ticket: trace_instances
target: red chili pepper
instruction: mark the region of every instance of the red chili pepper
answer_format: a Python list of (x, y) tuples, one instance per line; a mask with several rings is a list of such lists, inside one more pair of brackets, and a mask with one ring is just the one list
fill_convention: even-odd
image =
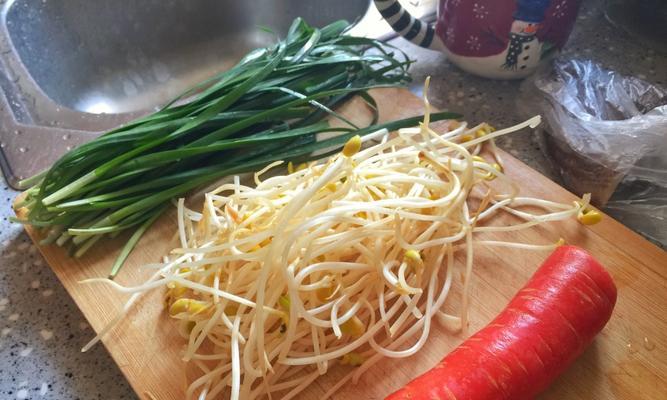
[(531, 399), (550, 385), (585, 349), (609, 319), (616, 301), (617, 291), (612, 279), (606, 270), (590, 255), (582, 249), (572, 246), (561, 246), (550, 255), (529, 281), (491, 323), (471, 337), (448, 355), (434, 368), (409, 383), (405, 387), (389, 396), (386, 400), (431, 400), (435, 399), (458, 400), (516, 400)]

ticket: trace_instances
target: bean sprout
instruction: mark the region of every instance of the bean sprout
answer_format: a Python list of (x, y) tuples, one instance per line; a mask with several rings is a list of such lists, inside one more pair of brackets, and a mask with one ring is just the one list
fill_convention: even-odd
[[(483, 245), (547, 251), (562, 242), (530, 244), (476, 239), (478, 233), (524, 230), (541, 223), (584, 215), (588, 209), (589, 195), (571, 205), (518, 196), (519, 186), (506, 176), (493, 138), (539, 124), (539, 116), (498, 132), (485, 123), (469, 129), (465, 123), (450, 122), (444, 132), (437, 133), (428, 125), (429, 105), (425, 97), (426, 117), (419, 127), (399, 130), (396, 136), (380, 131), (363, 138), (353, 137), (340, 152), (326, 162), (291, 166), (293, 173), (263, 178), (278, 162), (253, 175), (256, 187), (243, 186), (238, 178), (206, 194), (201, 213), (189, 210), (181, 199), (177, 203), (179, 246), (148, 282), (134, 287), (124, 287), (112, 281), (96, 279), (135, 296), (157, 287), (166, 287), (168, 313), (178, 321), (180, 333), (188, 340), (182, 357), (201, 372), (187, 391), (187, 398), (211, 399), (223, 393), (232, 399), (292, 398), (337, 363), (357, 366), (327, 393), (327, 397), (350, 379), (354, 380), (384, 357), (407, 357), (418, 352), (429, 336), (433, 317), (450, 331), (464, 329), (467, 324), (474, 247)], [(462, 277), (462, 305), (455, 315), (443, 312), (454, 280)], [(493, 226), (485, 223), (495, 215), (508, 212), (524, 221), (515, 225)], [(510, 186), (510, 193), (499, 193), (488, 184), (495, 179)], [(462, 253), (466, 262), (457, 266), (453, 254)]]

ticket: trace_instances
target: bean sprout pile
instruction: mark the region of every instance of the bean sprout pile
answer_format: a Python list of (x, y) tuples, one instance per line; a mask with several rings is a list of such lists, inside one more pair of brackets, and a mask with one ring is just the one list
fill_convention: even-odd
[[(426, 116), (420, 127), (403, 129), (393, 136), (384, 131), (350, 139), (340, 153), (323, 163), (301, 164), (286, 175), (265, 177), (281, 163), (275, 163), (254, 175), (255, 188), (241, 183), (239, 177), (206, 194), (201, 213), (186, 208), (183, 199), (177, 201), (179, 245), (146, 283), (126, 288), (108, 280), (101, 280), (133, 295), (125, 307), (127, 311), (142, 293), (158, 287), (166, 287), (167, 308), (187, 342), (182, 358), (200, 371), (187, 389), (187, 399), (214, 399), (293, 398), (336, 364), (353, 365), (348, 375), (328, 390), (327, 398), (350, 380), (354, 381), (384, 357), (407, 357), (416, 353), (427, 341), (434, 319), (453, 332), (467, 326), (470, 287), (474, 247), (480, 245), (549, 250), (561, 243), (533, 244), (480, 240), (476, 233), (522, 230), (544, 222), (576, 217), (586, 224), (598, 218), (588, 207), (588, 196), (570, 205), (518, 196), (519, 188), (504, 173), (493, 139), (540, 122), (539, 116), (497, 132), (486, 123), (472, 127), (453, 121), (440, 135), (429, 127), (429, 104), (425, 98)], [(456, 312), (445, 312), (443, 306), (451, 296), (452, 283), (461, 278), (461, 305)], [(510, 226), (491, 226), (484, 223), (500, 212), (513, 214), (524, 221)], [(495, 179), (507, 183), (508, 193), (495, 192), (489, 182)], [(474, 190), (483, 193), (473, 207), (470, 197)], [(462, 252), (464, 263), (454, 261), (456, 252)]]

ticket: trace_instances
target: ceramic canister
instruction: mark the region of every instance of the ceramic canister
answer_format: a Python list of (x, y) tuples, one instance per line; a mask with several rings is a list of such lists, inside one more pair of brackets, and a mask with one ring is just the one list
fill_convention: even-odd
[(541, 62), (548, 58), (564, 45), (574, 25), (581, 0), (439, 0), (437, 21), (433, 26), (413, 17), (400, 4), (397, 0), (375, 0), (375, 4), (394, 30), (407, 39), (421, 46), (445, 52), (450, 61), (465, 71), (484, 77), (498, 79), (513, 79), (522, 78), (534, 72)]

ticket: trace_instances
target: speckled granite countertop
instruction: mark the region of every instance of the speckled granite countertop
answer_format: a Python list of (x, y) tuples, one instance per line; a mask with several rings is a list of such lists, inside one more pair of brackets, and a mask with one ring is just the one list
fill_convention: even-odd
[[(136, 396), (104, 348), (100, 345), (83, 355), (79, 350), (93, 335), (84, 318), (20, 227), (9, 222), (7, 218), (13, 214), (9, 205), (17, 193), (7, 188), (3, 180), (0, 192), (0, 304), (0, 399), (135, 399)], [(520, 82), (492, 81), (467, 75), (447, 63), (445, 57), (439, 54), (414, 48), (400, 38), (393, 42), (419, 61), (412, 69), (415, 80), (413, 90), (417, 90), (427, 75), (432, 76), (431, 91), (432, 102), (439, 107), (463, 111), (470, 122), (488, 121), (497, 126), (505, 126), (519, 121), (514, 104)], [(667, 84), (667, 56), (656, 53), (638, 41), (613, 28), (603, 17), (599, 0), (585, 2), (573, 35), (566, 48), (565, 55), (592, 59), (625, 74), (631, 74), (655, 83)], [(553, 177), (530, 132), (523, 132), (501, 140), (500, 145), (517, 157), (546, 175)]]

